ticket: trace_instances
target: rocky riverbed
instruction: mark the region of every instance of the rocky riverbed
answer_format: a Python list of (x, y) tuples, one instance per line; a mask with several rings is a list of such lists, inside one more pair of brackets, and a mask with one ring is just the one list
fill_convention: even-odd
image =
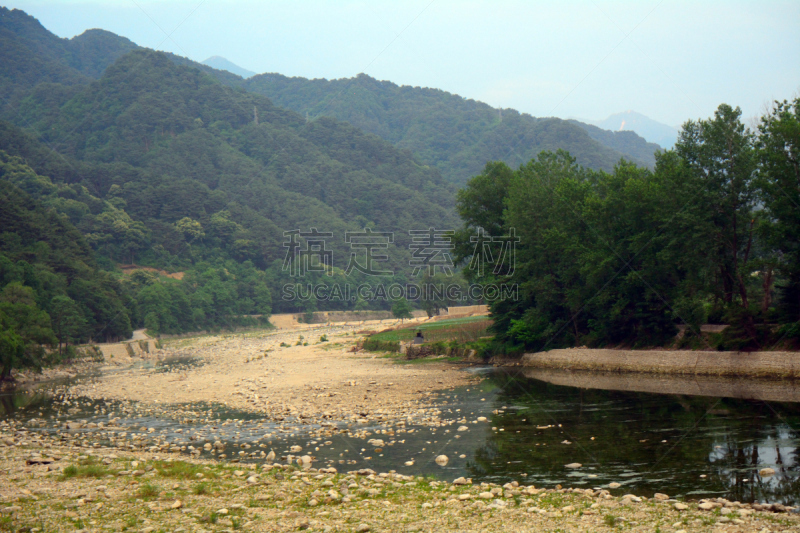
[[(162, 364), (145, 361), (134, 366), (97, 368), (81, 379), (56, 387), (48, 407), (31, 407), (25, 417), (9, 417), (0, 424), (0, 526), (16, 531), (376, 531), (617, 531), (793, 531), (800, 527), (800, 516), (789, 506), (734, 503), (720, 498), (683, 502), (660, 493), (651, 498), (625, 493), (620, 484), (580, 489), (535, 487), (523, 478), (500, 484), (471, 482), (442, 470), (437, 480), (410, 474), (415, 457), (393, 466), (379, 461), (385, 449), (422, 447), (419, 459), (444, 467), (465, 457), (454, 452), (433, 451), (445, 441), (451, 446), (479, 431), (497, 431), (484, 416), (448, 407), (454, 387), (474, 387), (481, 378), (437, 363), (399, 365), (375, 354), (353, 351), (360, 334), (351, 327), (325, 327), (309, 331), (209, 337), (178, 341), (152, 356)], [(578, 463), (565, 465), (566, 469), (581, 469)]]
[(334, 326), (291, 332), (249, 336), (235, 335), (202, 337), (169, 345), (155, 356), (187, 361), (171, 367), (136, 366), (109, 373), (70, 387), (66, 392), (69, 396), (109, 400), (133, 401), (148, 408), (202, 402), (211, 402), (242, 411), (256, 413), (272, 420), (295, 419), (307, 424), (319, 424), (332, 420), (418, 420), (436, 417), (436, 413), (429, 410), (426, 398), (437, 391), (469, 383), (472, 378), (451, 366), (425, 367), (396, 365), (371, 353), (352, 351), (360, 335), (353, 326)]
[(340, 531), (344, 532), (393, 531), (628, 531), (789, 532), (800, 528), (800, 515), (785, 507), (742, 504), (721, 499), (681, 502), (661, 493), (650, 499), (633, 495), (613, 496), (606, 490), (558, 488), (544, 489), (512, 481), (501, 486), (490, 483), (475, 484), (464, 478), (441, 481), (367, 469), (352, 470), (268, 463), (243, 465), (156, 453), (124, 451), (106, 448), (83, 449), (59, 445), (52, 438), (4, 426), (0, 454), (0, 522), (5, 530), (34, 532), (71, 531), (201, 532), (206, 531)]

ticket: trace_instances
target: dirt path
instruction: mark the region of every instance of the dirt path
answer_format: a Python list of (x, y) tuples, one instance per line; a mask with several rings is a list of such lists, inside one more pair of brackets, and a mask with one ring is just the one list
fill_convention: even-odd
[(138, 329), (140, 330), (135, 330), (131, 339), (129, 339), (135, 341), (142, 340), (147, 340), (151, 338), (145, 333), (145, 329)]

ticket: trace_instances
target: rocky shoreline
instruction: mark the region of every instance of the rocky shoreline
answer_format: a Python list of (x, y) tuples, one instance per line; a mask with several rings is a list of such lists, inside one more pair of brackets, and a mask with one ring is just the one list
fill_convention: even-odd
[(352, 470), (269, 463), (235, 464), (167, 454), (104, 448), (63, 446), (54, 438), (6, 425), (2, 427), (0, 454), (0, 523), (10, 530), (35, 532), (66, 531), (202, 532), (243, 530), (250, 531), (388, 532), (393, 531), (616, 531), (725, 532), (795, 532), (800, 525), (800, 515), (781, 505), (745, 504), (717, 498), (684, 503), (661, 493), (650, 499), (629, 494), (615, 495), (609, 490), (556, 488), (544, 489), (512, 481), (501, 486), (491, 483), (473, 484), (469, 478), (444, 481), (366, 469)]
[[(162, 367), (127, 367), (100, 374), (92, 364), (50, 372), (92, 375), (58, 389), (53, 409), (23, 423), (12, 417), (0, 423), (0, 524), (14, 531), (134, 531), (146, 533), (165, 531), (548, 531), (707, 531), (712, 532), (793, 531), (800, 527), (800, 516), (794, 509), (776, 504), (749, 504), (717, 499), (679, 501), (661, 493), (652, 498), (623, 493), (625, 489), (614, 482), (603, 488), (540, 488), (518, 480), (500, 485), (461, 478), (440, 480), (390, 471), (378, 472), (346, 460), (317, 460), (314, 452), (338, 435), (358, 439), (374, 455), (405, 438), (412, 425), (435, 428), (444, 433), (477, 430), (487, 419), (454, 418), (435, 407), (437, 394), (478, 380), (443, 364), (397, 365), (369, 353), (352, 351), (360, 336), (352, 328), (326, 327), (310, 331), (261, 335), (212, 336), (180, 341), (150, 357), (174, 357), (180, 362)], [(211, 399), (224, 406), (261, 416), (248, 425), (191, 403)], [(159, 429), (135, 423), (143, 416), (167, 422)], [(170, 420), (194, 425), (191, 431), (169, 430)], [(283, 439), (277, 456), (270, 448), (271, 438)], [(228, 447), (211, 435), (228, 431)], [(259, 434), (262, 444), (250, 446), (250, 434)], [(447, 457), (436, 457), (437, 464), (447, 463)], [(324, 334), (329, 342), (315, 341)]]

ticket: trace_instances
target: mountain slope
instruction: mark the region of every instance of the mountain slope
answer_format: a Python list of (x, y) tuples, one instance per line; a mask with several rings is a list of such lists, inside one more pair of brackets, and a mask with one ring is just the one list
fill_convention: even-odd
[[(401, 87), (389, 82), (380, 82), (364, 75), (348, 80), (310, 80), (267, 74), (243, 79), (232, 64), (208, 60), (204, 64), (167, 53), (174, 63), (200, 69), (212, 75), (225, 85), (242, 88), (268, 97), (278, 104), (310, 117), (331, 116), (348, 122), (365, 131), (378, 135), (401, 149), (409, 150), (423, 162), (437, 168), (450, 182), (459, 183), (480, 172), (488, 160), (503, 160), (514, 166), (526, 162), (543, 150), (567, 149), (582, 165), (609, 170), (623, 157), (643, 165), (653, 166), (653, 147), (638, 137), (625, 137), (594, 131), (581, 124), (557, 119), (538, 119), (514, 110), (501, 110), (439, 90)], [(31, 17), (18, 10), (3, 10), (5, 33), (13, 36), (10, 49), (22, 42), (29, 43), (10, 64), (35, 66), (31, 82), (4, 89), (4, 94), (15, 93), (0, 115), (12, 119), (21, 101), (36, 84), (46, 80), (70, 87), (47, 87), (34, 100), (49, 99), (60, 105), (75, 93), (68, 88), (85, 84), (97, 77), (122, 54), (136, 48), (135, 44), (122, 37), (100, 30), (90, 30), (70, 40), (56, 38)], [(15, 73), (10, 71), (7, 80), (15, 79)]]
[[(265, 97), (226, 87), (195, 68), (176, 65), (164, 54), (138, 49), (109, 67), (99, 80), (88, 85), (52, 114), (41, 102), (28, 102), (21, 112), (20, 123), (35, 125), (42, 141), (70, 160), (89, 168), (53, 168), (52, 157), (33, 165), (52, 165), (48, 170), (54, 179), (77, 180), (98, 198), (119, 197), (132, 219), (145, 223), (154, 244), (166, 250), (170, 259), (185, 264), (179, 253), (184, 244), (174, 225), (185, 217), (207, 226), (215, 215), (225, 210), (243, 230), (238, 240), (259, 243), (255, 251), (237, 255), (233, 242), (220, 243), (226, 256), (251, 258), (264, 269), (284, 255), (282, 231), (311, 227), (337, 232), (339, 257), (334, 263), (342, 265), (349, 255), (341, 242), (345, 231), (368, 226), (399, 233), (394, 268), (407, 270), (408, 230), (429, 227), (454, 227), (453, 190), (434, 169), (421, 165), (408, 153), (397, 150), (387, 142), (334, 119), (324, 118), (310, 122), (290, 111), (276, 107)], [(120, 242), (118, 254), (134, 245)]]
[(678, 131), (670, 126), (656, 121), (646, 116), (634, 111), (626, 111), (609, 116), (607, 119), (600, 121), (591, 121), (590, 123), (600, 128), (616, 132), (625, 131), (633, 131), (650, 142), (655, 143), (666, 149), (671, 149), (676, 141), (678, 135)]
[(571, 122), (582, 128), (588, 133), (590, 137), (607, 146), (645, 163), (651, 168), (655, 167), (655, 153), (662, 149), (658, 144), (646, 141), (634, 132), (629, 130), (615, 131), (611, 131), (589, 124), (577, 121), (571, 120)]
[(256, 73), (243, 68), (220, 56), (213, 56), (201, 62), (206, 65), (218, 70), (224, 70), (245, 78), (248, 78), (256, 74)]
[[(592, 138), (584, 128), (572, 122), (553, 118), (543, 119), (505, 109), (501, 110), (439, 90), (397, 85), (361, 74), (355, 78), (334, 80), (290, 78), (277, 74), (261, 74), (245, 80), (241, 85), (249, 91), (265, 95), (276, 103), (313, 118), (320, 116), (332, 116), (382, 137), (399, 148), (409, 150), (429, 165), (436, 166), (450, 182), (462, 184), (470, 177), (480, 172), (488, 160), (503, 160), (514, 166), (526, 162), (543, 150), (567, 149), (582, 165), (594, 168), (610, 169), (623, 157), (644, 165), (653, 166), (653, 157), (644, 141), (631, 139), (629, 143), (613, 142), (617, 146), (628, 150), (623, 153)], [(630, 144), (637, 144), (632, 151)]]
[[(13, 157), (0, 149), (0, 226), (3, 230), (0, 234), (0, 289), (16, 283), (24, 284), (40, 308), (51, 315), (40, 315), (36, 322), (43, 332), (48, 331), (53, 317), (53, 327), (60, 340), (64, 340), (58, 325), (59, 309), (56, 303), (58, 298), (73, 302), (80, 327), (70, 333), (71, 340), (85, 340), (91, 339), (111, 341), (128, 337), (132, 334), (130, 318), (122, 288), (116, 279), (97, 268), (94, 255), (85, 238), (64, 215), (36, 200), (18, 185), (40, 193), (42, 189), (54, 190), (54, 185), (45, 177), (37, 175), (22, 159)], [(11, 309), (0, 302), (0, 330), (2, 330), (4, 310), (12, 319), (25, 309)], [(32, 326), (27, 317), (21, 316), (22, 322)], [(43, 337), (37, 343), (47, 342)]]

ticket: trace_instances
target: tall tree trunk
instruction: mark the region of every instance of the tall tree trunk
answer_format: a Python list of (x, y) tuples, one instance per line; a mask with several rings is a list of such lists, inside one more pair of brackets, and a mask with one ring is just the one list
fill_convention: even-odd
[(773, 281), (773, 267), (768, 267), (764, 272), (763, 287), (764, 293), (761, 308), (764, 315), (764, 319), (766, 322), (769, 308), (772, 302), (772, 294), (771, 296)]

